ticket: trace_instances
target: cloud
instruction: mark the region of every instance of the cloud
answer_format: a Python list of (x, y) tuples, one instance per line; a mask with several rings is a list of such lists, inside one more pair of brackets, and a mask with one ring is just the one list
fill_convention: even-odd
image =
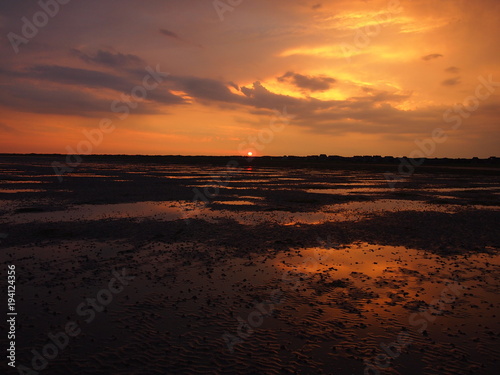
[(306, 90), (313, 91), (324, 91), (330, 89), (336, 81), (334, 78), (321, 76), (315, 76), (317, 77), (303, 75), (289, 71), (280, 77), (276, 79), (281, 82), (290, 81), (297, 87)]
[[(143, 84), (141, 80), (147, 72), (141, 71), (136, 80), (114, 75), (108, 73), (92, 70), (57, 66), (39, 65), (32, 68), (29, 72), (28, 77), (33, 78), (47, 80), (54, 83), (81, 86), (92, 88), (105, 88), (124, 93), (128, 95), (135, 86)], [(147, 98), (162, 104), (181, 104), (185, 102), (184, 99), (159, 86), (157, 89), (148, 92)]]
[(95, 117), (99, 114), (110, 110), (110, 102), (94, 96), (81, 90), (67, 89), (59, 88), (55, 89), (24, 83), (17, 83), (12, 85), (0, 85), (0, 101), (1, 105), (12, 110), (22, 112), (50, 114), (75, 115), (85, 117)]
[(229, 83), (228, 81), (228, 85), (229, 85), (234, 88), (238, 91), (240, 91), (240, 87), (236, 84), (234, 82), (230, 81)]
[(160, 104), (167, 105), (171, 105), (186, 104), (185, 99), (181, 97), (174, 94), (168, 90), (164, 89), (160, 87), (152, 91), (149, 91), (147, 95), (147, 99), (154, 101)]
[(270, 109), (288, 107), (293, 107), (299, 110), (305, 110), (312, 102), (316, 102), (318, 106), (327, 103), (316, 99), (301, 99), (292, 97), (287, 95), (277, 94), (270, 91), (266, 88), (258, 81), (253, 83), (252, 87), (242, 87), (241, 91), (246, 97), (243, 103), (257, 108), (265, 108)]
[(350, 98), (360, 102), (369, 102), (373, 103), (392, 102), (402, 102), (408, 99), (412, 96), (412, 92), (391, 92), (380, 90), (378, 90), (371, 88), (362, 87), (362, 91), (367, 93), (367, 95), (363, 96), (354, 97)]
[(455, 74), (460, 72), (460, 69), (458, 67), (452, 66), (445, 69), (445, 71), (449, 73), (453, 73)]
[[(121, 100), (121, 97), (117, 95), (115, 99), (108, 99), (100, 97), (97, 93), (93, 93), (70, 86), (45, 87), (26, 83), (16, 83), (11, 85), (0, 85), (0, 105), (11, 110), (27, 113), (69, 115), (83, 117), (96, 117), (109, 116), (112, 112), (111, 105), (114, 100)], [(148, 98), (152, 101), (144, 101), (139, 103), (137, 107), (131, 110), (131, 114), (164, 114), (157, 104), (167, 104), (171, 105), (184, 103), (183, 99), (167, 91), (163, 92), (157, 92), (155, 90), (148, 93)]]
[(183, 41), (177, 34), (171, 31), (164, 29), (159, 29), (160, 33), (168, 37), (179, 40), (179, 41)]
[(193, 45), (201, 48), (204, 47), (200, 44), (194, 43), (189, 41), (182, 38), (177, 34), (169, 30), (164, 29), (160, 29), (159, 31), (161, 34), (178, 41), (189, 45)]
[(51, 82), (95, 88), (106, 88), (118, 91), (128, 92), (136, 85), (128, 79), (99, 71), (53, 65), (38, 65), (30, 68), (28, 75), (32, 78), (47, 80)]
[(71, 52), (83, 61), (87, 63), (95, 64), (100, 65), (112, 67), (119, 67), (144, 66), (147, 64), (142, 59), (136, 55), (130, 54), (115, 53), (103, 50), (99, 50), (93, 55), (86, 54), (77, 49), (72, 49)]
[(369, 88), (362, 90), (367, 95), (354, 97), (343, 100), (321, 100), (309, 97), (305, 98), (299, 98), (275, 93), (266, 88), (261, 82), (257, 81), (250, 86), (244, 86), (240, 88), (242, 95), (233, 92), (228, 88), (232, 85), (218, 80), (194, 77), (173, 76), (167, 78), (177, 89), (185, 92), (194, 99), (208, 105), (222, 105), (226, 108), (230, 105), (246, 107), (249, 113), (260, 115), (269, 115), (270, 110), (286, 107), (291, 114), (295, 116), (294, 125), (319, 134), (332, 133), (338, 134), (348, 132), (364, 132), (369, 133), (402, 131), (420, 133), (423, 123), (431, 123), (442, 114), (443, 109), (435, 110), (422, 109), (416, 110), (400, 110), (394, 106), (411, 98), (412, 92), (391, 92)]
[[(308, 97), (294, 97), (273, 92), (258, 80), (251, 85), (241, 86), (234, 82), (193, 76), (169, 75), (159, 88), (148, 93), (148, 99), (156, 103), (149, 102), (141, 103), (136, 114), (162, 113), (156, 104), (169, 105), (183, 104), (190, 105), (188, 101), (170, 91), (182, 92), (192, 100), (208, 106), (217, 106), (221, 108), (246, 109), (250, 114), (269, 115), (272, 110), (286, 107), (295, 118), (294, 125), (318, 134), (354, 132), (364, 132), (371, 133), (396, 131), (402, 128), (415, 130), (422, 126), (422, 122), (432, 123), (432, 118), (421, 111), (403, 111), (394, 106), (409, 99), (411, 93), (399, 91), (385, 91), (358, 85), (363, 94), (342, 100), (324, 100)], [(138, 83), (144, 74), (140, 69), (127, 71), (132, 75), (124, 77), (99, 71), (50, 65), (39, 65), (20, 73), (23, 80), (16, 80), (8, 87), (0, 87), (0, 100), (5, 106), (26, 112), (67, 114), (94, 117), (110, 112), (110, 102), (87, 90), (78, 90), (79, 86), (95, 89), (106, 88), (119, 91), (124, 87), (127, 93)], [(325, 76), (307, 76), (290, 71), (278, 78), (291, 83), (300, 89), (312, 91), (328, 89), (337, 81), (333, 78)], [(44, 86), (33, 84), (32, 79), (49, 80), (54, 86)], [(9, 76), (13, 76), (11, 72), (3, 72)], [(25, 82), (20, 87), (19, 82)]]
[(423, 60), (426, 61), (432, 60), (435, 59), (442, 57), (443, 57), (443, 55), (435, 53), (436, 54), (430, 54), (422, 57)]
[(315, 108), (325, 108), (330, 105), (330, 101), (323, 101), (311, 98), (304, 99), (273, 93), (263, 86), (261, 82), (256, 81), (249, 87), (244, 86), (239, 88), (242, 95), (234, 93), (229, 89), (229, 86), (234, 87), (235, 83), (227, 83), (213, 79), (203, 78), (191, 76), (170, 76), (165, 79), (172, 84), (174, 89), (182, 91), (194, 99), (207, 104), (213, 103), (239, 105), (247, 106), (252, 109), (258, 108), (271, 110), (285, 106), (292, 106), (299, 110), (309, 111)]
[(455, 77), (453, 78), (447, 79), (442, 82), (441, 84), (444, 86), (453, 86), (457, 85), (461, 83), (460, 78), (461, 77)]
[[(74, 115), (85, 117), (94, 117), (111, 111), (111, 104), (113, 100), (122, 100), (122, 96), (117, 94), (109, 99), (103, 98), (102, 89), (107, 89), (129, 95), (134, 87), (142, 84), (142, 79), (147, 73), (143, 70), (140, 75), (128, 78), (99, 71), (53, 65), (37, 65), (25, 70), (19, 71), (0, 68), (0, 75), (3, 82), (0, 86), (0, 102), (3, 107), (22, 112), (51, 114)], [(146, 100), (133, 110), (133, 114), (151, 114), (164, 113), (157, 109), (158, 105), (172, 105), (185, 104), (186, 102), (182, 97), (174, 94), (164, 86), (160, 85), (155, 90), (148, 91)]]
[(195, 99), (233, 103), (241, 102), (241, 97), (232, 93), (225, 83), (212, 79), (195, 77), (193, 76), (170, 76), (165, 79), (171, 82), (177, 90), (182, 90)]
[(443, 109), (435, 110), (424, 109), (414, 110), (402, 110), (395, 107), (396, 104), (403, 103), (411, 97), (412, 93), (408, 92), (390, 92), (372, 89), (366, 90), (368, 95), (348, 98), (344, 100), (320, 100), (312, 98), (297, 98), (273, 93), (268, 90), (259, 82), (255, 82), (251, 88), (243, 86), (242, 90), (249, 98), (243, 103), (258, 108), (282, 108), (286, 106), (289, 113), (294, 116), (293, 122), (295, 126), (301, 127), (313, 133), (320, 134), (337, 134), (355, 132), (373, 134), (390, 132), (421, 133), (426, 123), (430, 123), (442, 113)]

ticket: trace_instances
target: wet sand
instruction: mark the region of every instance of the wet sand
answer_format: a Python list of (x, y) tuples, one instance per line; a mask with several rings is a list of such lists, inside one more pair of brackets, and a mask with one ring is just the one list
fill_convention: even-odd
[[(424, 168), (390, 188), (383, 176), (384, 167), (286, 167), (244, 163), (241, 170), (228, 176), (225, 164), (166, 164), (141, 158), (134, 162), (112, 159), (86, 162), (58, 182), (46, 158), (27, 157), (9, 158), (0, 158), (0, 243), (2, 264), (16, 264), (18, 307), (17, 363), (30, 367), (34, 349), (42, 353), (51, 333), (62, 332), (68, 321), (77, 321), (81, 330), (40, 373), (59, 374), (414, 374), (495, 374), (499, 355), (499, 260), (500, 176), (494, 169)], [(77, 308), (89, 298), (103, 297), (115, 270), (124, 270), (135, 277), (105, 305), (94, 309), (95, 317)], [(193, 203), (194, 189), (217, 193), (204, 204)]]

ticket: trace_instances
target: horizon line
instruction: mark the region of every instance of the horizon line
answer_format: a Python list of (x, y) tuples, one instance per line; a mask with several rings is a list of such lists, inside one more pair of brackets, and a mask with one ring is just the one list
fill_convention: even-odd
[[(413, 159), (415, 160), (420, 159), (430, 160), (437, 159), (448, 159), (481, 160), (485, 160), (499, 158), (498, 156), (480, 157), (475, 156), (473, 157), (450, 157), (452, 156), (434, 157), (412, 158), (407, 156), (381, 155), (359, 155), (347, 156), (332, 154), (333, 155), (321, 153), (320, 154), (298, 155), (287, 154), (279, 155), (254, 155), (250, 156), (244, 155), (214, 155), (192, 154), (188, 155), (178, 154), (136, 154), (114, 153), (104, 153), (102, 154), (70, 154), (73, 155), (78, 155), (83, 157), (104, 156), (130, 156), (153, 157), (215, 157), (219, 158), (223, 157), (228, 158), (249, 158), (253, 159), (260, 158), (306, 158), (310, 157), (327, 158), (357, 158), (361, 157), (366, 158), (390, 158)], [(67, 153), (41, 153), (31, 152), (29, 153), (0, 153), (0, 156), (8, 156), (12, 155), (21, 156), (33, 155), (40, 156), (67, 156)]]

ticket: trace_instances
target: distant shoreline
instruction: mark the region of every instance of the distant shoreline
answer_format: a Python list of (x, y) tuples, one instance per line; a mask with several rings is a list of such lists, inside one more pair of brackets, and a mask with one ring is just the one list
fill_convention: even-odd
[[(234, 156), (212, 156), (154, 155), (93, 154), (95, 155), (81, 155), (85, 159), (84, 163), (101, 162), (118, 163), (122, 162), (137, 163), (186, 164), (199, 164), (224, 165), (231, 160), (237, 160), (240, 166), (265, 167), (308, 168), (333, 168), (392, 169), (400, 164), (402, 160), (410, 160), (405, 157), (379, 156), (359, 156), (349, 157), (321, 155), (303, 156), (258, 156), (254, 157)], [(424, 162), (415, 170), (436, 171), (442, 168), (453, 169), (495, 172), (500, 171), (500, 157), (490, 157), (488, 158), (424, 158)], [(50, 163), (56, 161), (64, 160), (67, 155), (63, 154), (22, 154), (0, 153), (0, 160), (12, 162), (17, 160), (21, 162), (34, 161)]]

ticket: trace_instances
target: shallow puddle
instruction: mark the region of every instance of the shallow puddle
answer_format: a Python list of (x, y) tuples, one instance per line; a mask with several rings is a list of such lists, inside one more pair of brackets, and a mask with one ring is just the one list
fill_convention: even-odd
[(0, 189), (0, 193), (26, 193), (37, 192), (41, 192), (45, 190), (35, 189)]
[(233, 200), (231, 201), (216, 201), (212, 202), (213, 204), (232, 205), (255, 205), (256, 203), (251, 201), (243, 200)]
[(338, 188), (340, 189), (308, 189), (305, 191), (309, 193), (330, 194), (334, 194), (343, 195), (359, 193), (373, 193), (386, 192), (390, 190), (387, 188), (354, 188), (344, 189)]

